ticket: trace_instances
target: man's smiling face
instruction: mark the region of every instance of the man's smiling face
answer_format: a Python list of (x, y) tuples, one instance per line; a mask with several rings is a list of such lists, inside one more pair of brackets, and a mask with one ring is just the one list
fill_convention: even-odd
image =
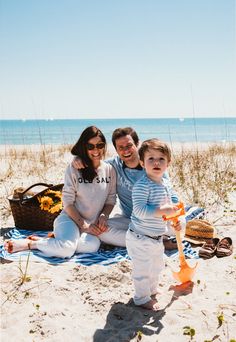
[(115, 143), (117, 152), (122, 161), (129, 167), (134, 167), (138, 165), (139, 164), (139, 160), (138, 149), (130, 135), (126, 135), (126, 136), (116, 139)]

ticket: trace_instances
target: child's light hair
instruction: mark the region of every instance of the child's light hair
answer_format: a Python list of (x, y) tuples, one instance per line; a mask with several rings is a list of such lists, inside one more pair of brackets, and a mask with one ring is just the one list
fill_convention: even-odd
[(156, 138), (152, 138), (154, 139), (150, 139), (143, 141), (139, 150), (140, 161), (144, 162), (144, 159), (145, 153), (151, 149), (156, 150), (162, 153), (167, 157), (169, 163), (171, 160), (171, 151), (167, 144), (165, 142), (161, 141)]

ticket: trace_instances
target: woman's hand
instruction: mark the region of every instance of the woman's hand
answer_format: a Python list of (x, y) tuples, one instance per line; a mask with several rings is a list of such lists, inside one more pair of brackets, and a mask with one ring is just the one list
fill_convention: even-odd
[(101, 234), (102, 232), (103, 234), (103, 232), (99, 226), (93, 223), (88, 225), (86, 225), (88, 226), (83, 228), (83, 232), (85, 232), (89, 234), (97, 236)]
[(83, 169), (87, 166), (86, 165), (85, 166), (83, 162), (79, 157), (75, 157), (72, 162), (72, 166), (76, 169), (81, 170), (79, 169)]
[(100, 229), (101, 230), (101, 234), (102, 233), (108, 230), (108, 227), (107, 222), (108, 216), (102, 213), (102, 215), (101, 213), (96, 223)]

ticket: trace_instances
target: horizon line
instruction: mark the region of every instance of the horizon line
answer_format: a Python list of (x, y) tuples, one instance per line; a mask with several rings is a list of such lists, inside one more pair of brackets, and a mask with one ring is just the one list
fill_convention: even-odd
[(77, 117), (61, 118), (57, 117), (37, 118), (29, 118), (25, 117), (19, 118), (1, 118), (0, 121), (9, 121), (13, 120), (18, 121), (44, 121), (65, 120), (112, 120), (116, 119), (123, 120), (128, 120), (132, 119), (135, 120), (140, 119), (138, 120), (157, 119), (175, 119), (179, 120), (190, 119), (231, 119), (235, 118), (236, 120), (236, 115), (234, 116), (204, 116), (197, 116), (191, 115), (193, 116), (183, 116), (175, 117), (171, 116), (159, 117), (152, 117), (154, 116), (148, 117), (111, 117), (113, 118), (107, 117), (98, 117), (94, 118), (90, 117), (86, 118), (87, 117)]

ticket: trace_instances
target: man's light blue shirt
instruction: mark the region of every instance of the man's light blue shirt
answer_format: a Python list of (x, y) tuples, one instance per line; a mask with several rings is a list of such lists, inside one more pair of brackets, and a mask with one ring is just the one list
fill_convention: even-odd
[[(145, 173), (144, 169), (140, 168), (130, 168), (126, 166), (119, 156), (114, 157), (105, 161), (108, 162), (115, 168), (117, 176), (117, 183), (116, 187), (121, 209), (123, 214), (130, 219), (133, 208), (132, 201), (132, 195), (133, 187), (136, 182), (143, 177)], [(172, 203), (177, 203), (178, 199), (177, 195), (173, 193), (172, 198)], [(163, 177), (169, 180), (169, 176), (166, 172)]]

